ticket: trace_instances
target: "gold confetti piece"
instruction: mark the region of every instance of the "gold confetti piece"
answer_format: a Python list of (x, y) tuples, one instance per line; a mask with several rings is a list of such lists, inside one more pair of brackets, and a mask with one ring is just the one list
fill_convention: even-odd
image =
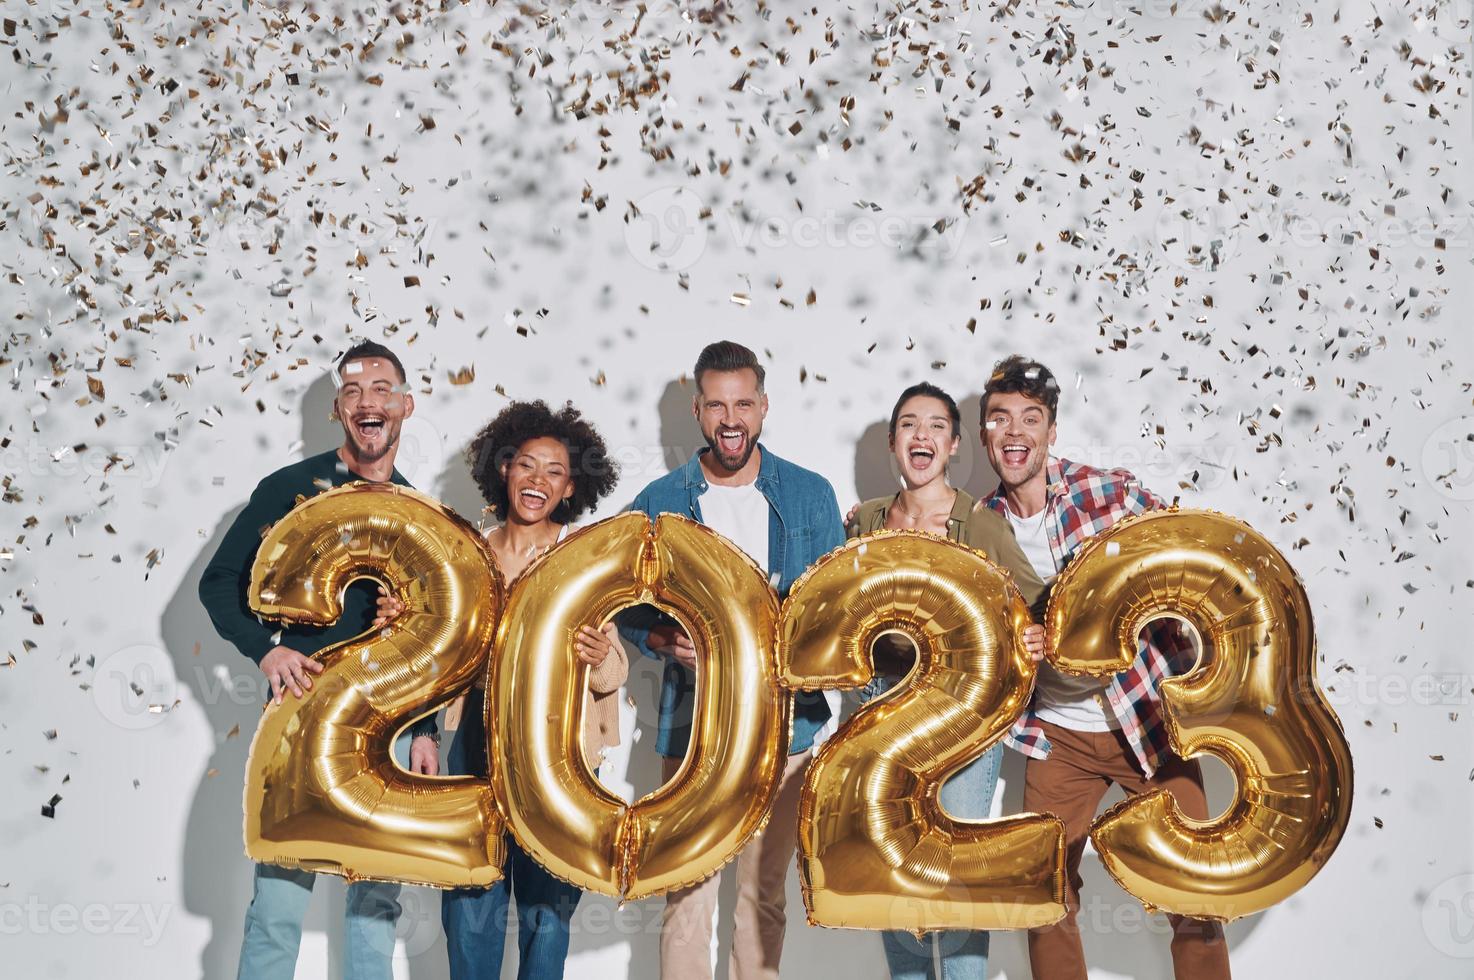
[(454, 371), (448, 372), (448, 379), (450, 384), (457, 386), (462, 386), (474, 382), (475, 378), (475, 369), (474, 364), (460, 368)]

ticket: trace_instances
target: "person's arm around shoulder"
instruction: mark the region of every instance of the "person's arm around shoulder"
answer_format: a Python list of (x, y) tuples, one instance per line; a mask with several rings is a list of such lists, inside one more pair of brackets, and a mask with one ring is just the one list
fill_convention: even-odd
[[(852, 516), (848, 514), (845, 528), (847, 539), (858, 537), (870, 532), (872, 528), (877, 522), (877, 511), (881, 511), (888, 506), (890, 498), (881, 497), (867, 500), (855, 505), (852, 511)], [(883, 516), (879, 523), (882, 527), (884, 523)]]
[(1136, 476), (1131, 471), (1123, 469), (1115, 469), (1106, 474), (1114, 491), (1112, 495), (1117, 518), (1169, 507), (1169, 502), (1144, 487)]

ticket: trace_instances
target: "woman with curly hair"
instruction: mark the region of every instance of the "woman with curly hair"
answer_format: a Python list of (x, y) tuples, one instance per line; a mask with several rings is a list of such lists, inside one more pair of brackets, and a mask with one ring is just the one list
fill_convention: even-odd
[[(466, 451), (472, 475), (500, 523), (484, 534), (508, 585), (575, 528), (574, 522), (614, 488), (618, 474), (601, 437), (570, 403), (555, 411), (542, 400), (510, 404), (481, 430)], [(446, 890), (442, 898), (442, 920), (446, 932), (451, 980), (500, 977), (510, 892), (517, 906), (521, 980), (562, 978), (569, 941), (569, 924), (582, 890), (550, 875), (506, 835), (507, 858), (502, 879), (490, 887)], [(628, 676), (628, 658), (611, 623), (601, 627), (583, 625), (574, 639), (578, 659), (591, 667), (584, 711), (583, 752), (596, 775), (604, 750), (619, 743), (617, 692)], [(466, 696), (447, 766), (449, 774), (487, 776), (484, 682), (480, 681)], [(402, 611), (394, 599), (380, 598), (380, 618), (385, 621)]]

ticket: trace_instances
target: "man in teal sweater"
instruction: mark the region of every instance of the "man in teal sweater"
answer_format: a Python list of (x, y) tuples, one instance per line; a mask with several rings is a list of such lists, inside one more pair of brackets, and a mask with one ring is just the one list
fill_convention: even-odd
[[(414, 403), (401, 362), (386, 346), (363, 341), (346, 352), (337, 365), (340, 383), (333, 407), (346, 435), (342, 447), (281, 468), (259, 482), (248, 503), (227, 532), (200, 580), (199, 596), (219, 634), (261, 667), (277, 704), (288, 693), (301, 698), (323, 666), (310, 655), (369, 630), (376, 613), (376, 588), (360, 580), (345, 590), (342, 615), (334, 625), (320, 628), (262, 623), (251, 611), (246, 598), (250, 572), (264, 530), (287, 514), (301, 498), (358, 480), (409, 485), (394, 467), (402, 421), (413, 413)], [(238, 972), (239, 980), (291, 980), (294, 974), (302, 923), (315, 877), (312, 872), (260, 864), (255, 869), (254, 894), (247, 914)], [(348, 886), (344, 980), (392, 980), (391, 966), (400, 884), (364, 881)], [(438, 734), (432, 717), (413, 726), (411, 770), (430, 775), (438, 774)]]

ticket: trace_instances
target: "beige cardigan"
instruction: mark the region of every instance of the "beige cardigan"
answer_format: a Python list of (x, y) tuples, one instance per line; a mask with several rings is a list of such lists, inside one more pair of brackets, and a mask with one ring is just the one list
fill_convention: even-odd
[[(620, 743), (618, 702), (617, 693), (629, 676), (629, 658), (615, 625), (612, 621), (602, 627), (612, 640), (613, 648), (602, 664), (590, 669), (588, 691), (584, 706), (582, 743), (590, 769), (599, 767), (605, 750)], [(464, 696), (453, 702), (446, 714), (446, 729), (452, 731), (458, 729), (464, 702)], [(484, 685), (484, 676), (474, 685), (479, 688)], [(560, 535), (560, 543), (566, 535)]]

